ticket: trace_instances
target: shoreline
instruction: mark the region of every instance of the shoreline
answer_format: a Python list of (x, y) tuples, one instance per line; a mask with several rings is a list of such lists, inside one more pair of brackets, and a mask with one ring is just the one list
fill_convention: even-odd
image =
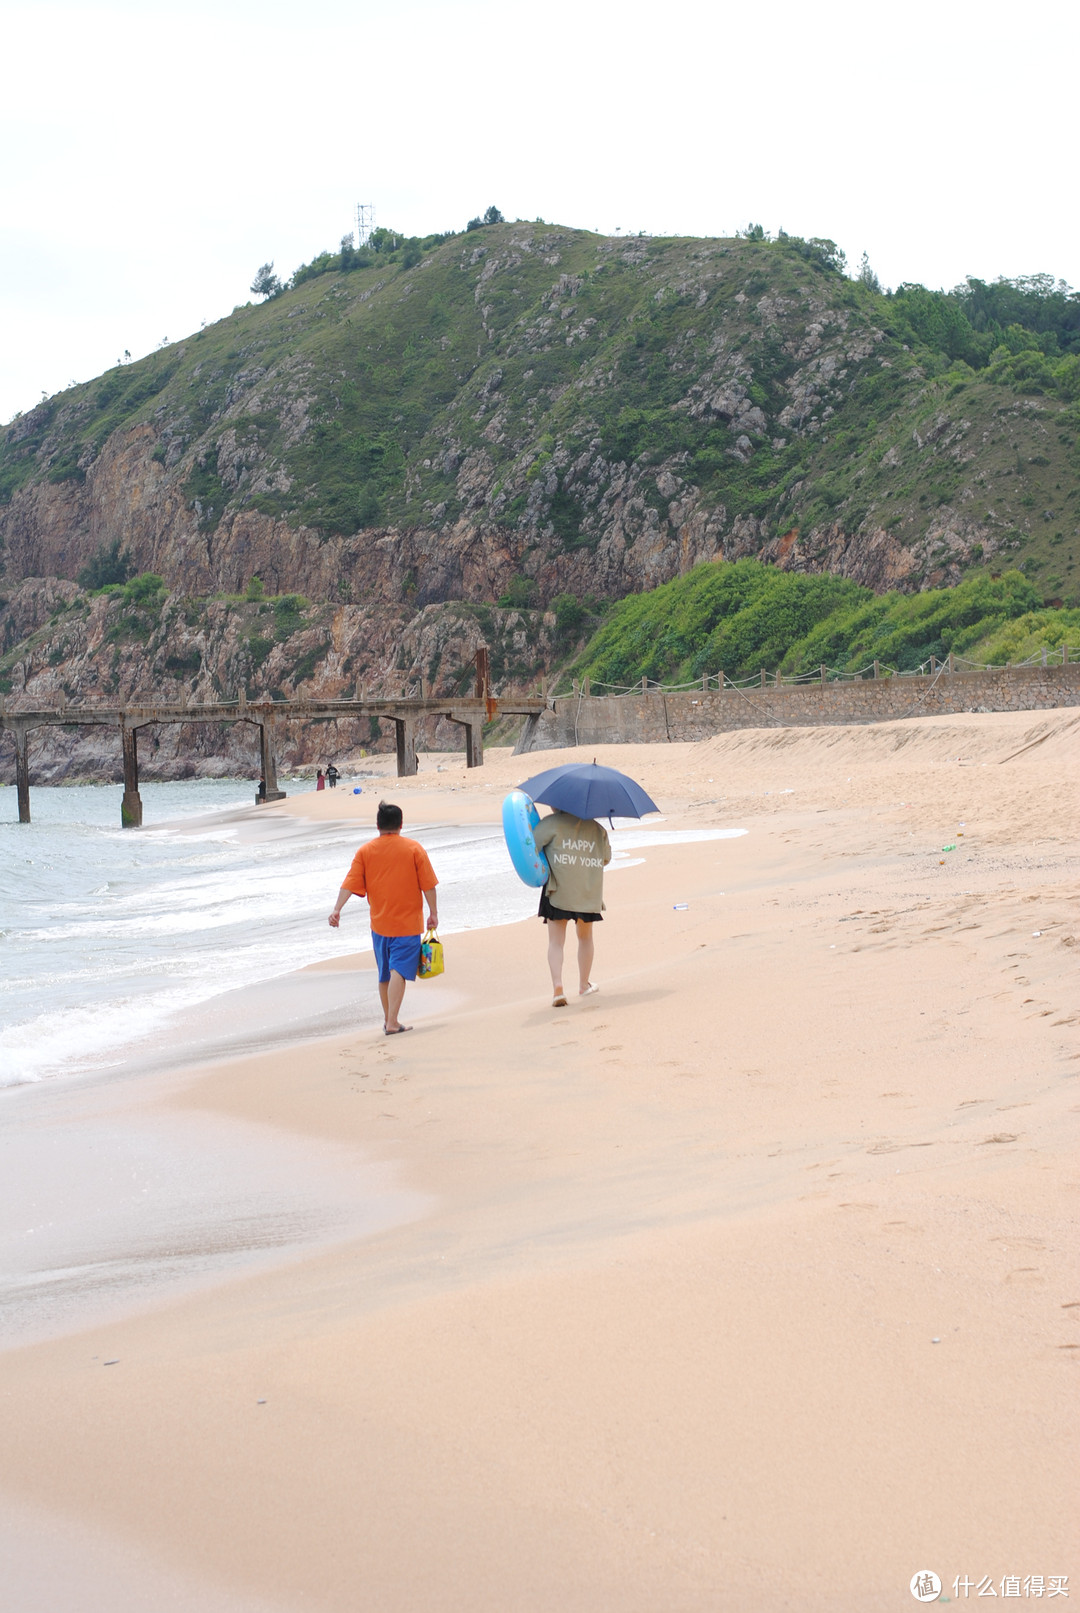
[[(642, 781), (683, 768), (671, 826), (747, 822), (745, 838), (649, 850), (612, 885), (597, 947), (600, 993), (554, 1014), (547, 1002), (542, 940), (527, 923), (459, 932), (447, 948), (449, 1001), (399, 1040), (345, 1034), (188, 1073), (169, 1099), (173, 1112), (268, 1124), (311, 1147), (344, 1140), (378, 1163), (393, 1160), (430, 1207), (416, 1219), (111, 1325), (0, 1356), (11, 1438), (0, 1458), (0, 1486), (26, 1505), (56, 1509), (235, 1593), (343, 1613), (365, 1599), (387, 1613), (512, 1607), (546, 1613), (556, 1599), (583, 1613), (897, 1607), (916, 1568), (941, 1574), (1072, 1573), (1078, 1273), (1066, 1198), (1079, 1093), (1072, 927), (1080, 857), (1072, 811), (1080, 768), (1052, 723), (1024, 717), (910, 722), (888, 748), (879, 732), (737, 734), (677, 756), (610, 747)], [(1041, 728), (1039, 748), (998, 765)], [(107, 1350), (121, 1361), (105, 1374), (90, 1358)], [(960, 854), (939, 851), (964, 822)], [(106, 1449), (112, 1482), (95, 1482)], [(704, 799), (723, 771), (724, 799)]]

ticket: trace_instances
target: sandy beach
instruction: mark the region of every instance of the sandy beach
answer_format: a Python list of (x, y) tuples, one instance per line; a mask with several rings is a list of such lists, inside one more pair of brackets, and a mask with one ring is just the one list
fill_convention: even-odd
[[(224, 1613), (661, 1613), (882, 1610), (911, 1606), (910, 1576), (930, 1568), (954, 1602), (987, 1577), (1065, 1576), (1080, 1596), (1076, 1460), (1080, 1350), (1076, 1127), (1080, 1106), (1078, 716), (1064, 711), (914, 720), (863, 728), (749, 730), (698, 744), (589, 750), (637, 777), (663, 808), (663, 831), (745, 828), (741, 838), (646, 846), (608, 878), (592, 997), (553, 1012), (537, 919), (446, 937), (446, 976), (409, 988), (414, 1030), (389, 1040), (373, 1028), (192, 1070), (156, 1099), (158, 1117), (268, 1127), (301, 1148), (348, 1147), (413, 1198), (409, 1218), (93, 1327), (0, 1353), (0, 1563), (13, 1613), (168, 1608)], [(401, 784), (378, 758), (361, 794), (307, 791), (263, 812), (353, 821), (366, 839), (380, 792), (402, 804), (409, 824), (495, 822), (506, 789), (574, 752), (513, 757), (503, 749), (472, 773), (445, 756)], [(355, 969), (359, 993), (375, 995), (370, 959), (328, 943), (326, 969)]]

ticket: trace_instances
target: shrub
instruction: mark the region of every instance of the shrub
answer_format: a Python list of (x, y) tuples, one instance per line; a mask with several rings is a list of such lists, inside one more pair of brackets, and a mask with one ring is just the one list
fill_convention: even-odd
[(301, 596), (293, 594), (279, 597), (274, 603), (275, 631), (277, 639), (280, 643), (289, 637), (303, 625), (303, 612), (308, 602)]
[(133, 567), (127, 553), (121, 553), (120, 539), (114, 539), (110, 545), (101, 545), (94, 556), (77, 574), (77, 582), (88, 591), (99, 590), (109, 585), (125, 584), (132, 575)]
[(500, 607), (506, 609), (527, 609), (533, 604), (537, 586), (533, 579), (518, 575), (512, 579), (506, 593), (497, 601)]
[(125, 603), (130, 606), (140, 607), (150, 607), (160, 603), (167, 591), (165, 581), (160, 575), (152, 573), (141, 573), (127, 582), (123, 590)]

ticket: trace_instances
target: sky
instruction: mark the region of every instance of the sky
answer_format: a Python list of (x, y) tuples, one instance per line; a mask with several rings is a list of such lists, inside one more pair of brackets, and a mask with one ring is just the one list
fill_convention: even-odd
[(1075, 96), (1066, 88), (1080, 39), (1080, 5), (1051, 0), (1030, 14), (953, 0), (886, 5), (835, 0), (755, 6), (723, 0), (577, 0), (573, 7), (483, 0), (116, 0), (110, 4), (0, 3), (6, 67), (0, 109), (0, 422), (66, 386), (185, 335), (248, 300), (254, 270), (270, 259), (283, 277), (321, 250), (337, 247), (359, 201), (374, 203), (377, 222), (412, 235), (457, 228), (493, 202), (510, 218), (536, 218), (611, 233), (730, 235), (750, 222), (838, 241), (854, 270), (864, 251), (883, 282), (951, 287), (963, 278), (1048, 272), (1080, 285), (1080, 233), (1075, 220)]

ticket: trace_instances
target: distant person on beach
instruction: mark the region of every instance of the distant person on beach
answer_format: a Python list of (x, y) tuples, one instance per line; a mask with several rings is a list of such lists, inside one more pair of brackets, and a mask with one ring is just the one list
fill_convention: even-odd
[(340, 775), (334, 763), (332, 762), (326, 767), (326, 778), (328, 786), (332, 789), (336, 787)]
[(316, 790), (321, 791), (325, 789), (325, 778), (321, 768), (317, 770), (316, 781)]
[(548, 961), (552, 980), (554, 1008), (568, 1006), (563, 986), (563, 966), (568, 922), (576, 923), (579, 995), (586, 996), (599, 990), (590, 978), (594, 957), (593, 924), (602, 921), (603, 899), (603, 869), (612, 857), (607, 831), (595, 819), (581, 819), (560, 810), (542, 819), (532, 834), (537, 848), (545, 852), (551, 874), (540, 895), (539, 914), (548, 928)]
[(384, 1030), (386, 1035), (402, 1033), (412, 1027), (400, 1024), (399, 1015), (407, 982), (416, 979), (423, 931), (423, 900), (427, 903), (427, 929), (437, 929), (437, 879), (422, 845), (401, 835), (403, 816), (400, 806), (380, 801), (376, 822), (378, 837), (362, 845), (356, 853), (329, 918), (330, 927), (338, 928), (342, 909), (351, 896), (367, 897), (370, 909), (371, 934), (378, 971), (380, 997), (384, 1012)]

